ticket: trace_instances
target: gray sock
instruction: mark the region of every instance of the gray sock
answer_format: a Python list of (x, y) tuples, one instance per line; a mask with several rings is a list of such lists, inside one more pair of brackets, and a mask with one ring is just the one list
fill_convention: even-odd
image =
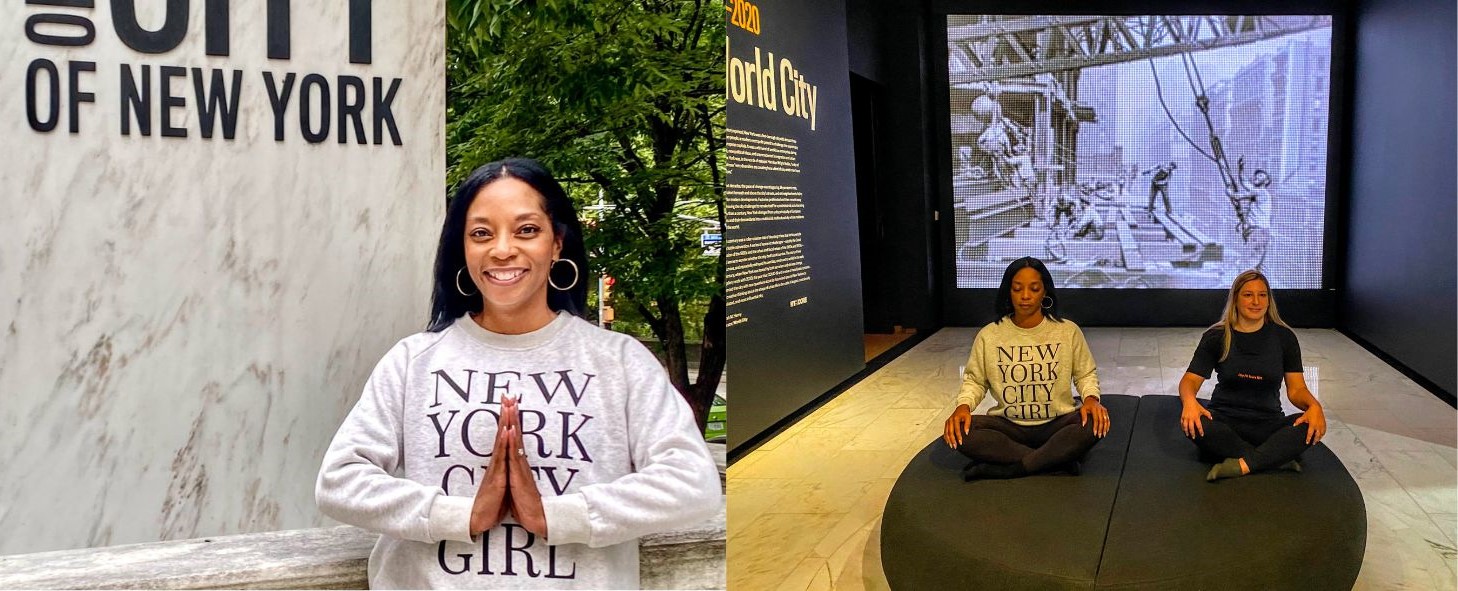
[(1228, 458), (1225, 460), (1212, 466), (1206, 477), (1207, 481), (1212, 482), (1218, 479), (1239, 477), (1243, 475), (1240, 468), (1239, 459), (1235, 458)]
[(1299, 461), (1294, 459), (1280, 466), (1278, 469), (1297, 473), (1302, 473), (1302, 467)]

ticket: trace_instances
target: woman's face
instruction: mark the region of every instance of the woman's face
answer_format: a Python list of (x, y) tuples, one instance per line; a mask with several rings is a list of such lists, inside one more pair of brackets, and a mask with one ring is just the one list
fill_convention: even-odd
[(1025, 317), (1041, 312), (1043, 299), (1046, 295), (1041, 276), (1037, 270), (1027, 267), (1016, 272), (1012, 278), (1010, 295), (1016, 317)]
[(1269, 302), (1269, 289), (1265, 282), (1259, 279), (1253, 279), (1244, 283), (1237, 293), (1237, 312), (1242, 319), (1251, 322), (1258, 322), (1264, 319)]
[(550, 269), (561, 248), (560, 238), (554, 235), (550, 220), (544, 208), (545, 198), (529, 185), (518, 179), (507, 177), (491, 182), (479, 191), (467, 212), (464, 243), (466, 266), (484, 301), (484, 312), (490, 315), (538, 312), (537, 307), (547, 309), (546, 293)]

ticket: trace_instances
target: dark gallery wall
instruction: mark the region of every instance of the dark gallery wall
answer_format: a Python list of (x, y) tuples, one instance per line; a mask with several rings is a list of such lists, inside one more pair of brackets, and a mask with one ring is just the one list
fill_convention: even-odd
[(727, 123), (726, 236), (730, 269), (726, 277), (727, 345), (735, 377), (729, 393), (736, 407), (728, 441), (731, 454), (747, 447), (783, 420), (864, 368), (861, 286), (850, 84), (843, 0), (763, 1), (735, 5), (754, 8), (742, 21), (730, 14)]
[[(917, 65), (925, 42), (921, 8), (905, 10), (868, 0), (765, 1), (752, 3), (759, 13), (758, 27), (729, 27), (730, 56), (751, 62), (758, 47), (768, 60), (790, 59), (819, 91), (818, 126), (809, 132), (768, 111), (732, 101), (728, 107), (731, 160), (738, 132), (789, 137), (798, 141), (799, 172), (791, 175), (757, 172), (730, 162), (730, 184), (795, 185), (804, 191), (804, 220), (759, 224), (759, 230), (729, 224), (730, 265), (733, 270), (736, 243), (760, 234), (804, 232), (804, 258), (813, 279), (729, 307), (728, 345), (736, 376), (731, 392), (737, 410), (729, 436), (730, 457), (741, 456), (787, 422), (813, 408), (865, 369), (862, 331), (887, 332), (896, 326), (920, 329), (926, 335), (938, 327), (930, 219), (933, 201), (927, 187), (930, 173), (924, 129), (924, 77)], [(784, 294), (805, 295), (786, 306)]]
[(929, 101), (925, 65), (927, 53), (926, 12), (921, 2), (880, 2), (873, 0), (846, 0), (846, 7), (849, 72), (860, 82), (852, 90), (868, 97), (871, 107), (863, 114), (858, 111), (854, 124), (859, 134), (869, 127), (874, 131), (863, 135), (875, 144), (871, 148), (875, 176), (870, 194), (861, 194), (862, 249), (866, 277), (875, 277), (878, 285), (867, 285), (868, 330), (882, 329), (894, 325), (927, 331), (940, 328), (938, 293), (936, 287), (935, 199), (932, 190), (936, 164), (930, 144), (933, 139), (925, 123)]
[(1450, 0), (1369, 0), (1357, 4), (1353, 85), (1352, 146), (1346, 278), (1342, 328), (1436, 385), (1451, 397), (1458, 391), (1454, 360), (1458, 355), (1458, 287), (1458, 249), (1455, 245), (1455, 206), (1458, 202), (1458, 189), (1455, 185), (1455, 108), (1455, 4)]

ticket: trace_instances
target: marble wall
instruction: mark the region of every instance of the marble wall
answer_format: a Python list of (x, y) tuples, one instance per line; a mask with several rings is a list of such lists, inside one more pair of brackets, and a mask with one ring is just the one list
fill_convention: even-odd
[[(93, 7), (63, 8), (12, 2), (0, 3), (0, 168), (0, 532), (0, 555), (324, 525), (313, 501), (313, 483), (325, 448), (379, 357), (399, 338), (423, 328), (428, 311), (430, 267), (444, 199), (444, 1), (292, 2), (286, 32), (275, 14), (275, 40), (288, 39), (289, 57), (271, 57), (265, 2), (232, 2), (225, 22), (206, 16), (203, 0), (183, 1), (188, 18), (176, 48), (146, 54), (125, 43), (157, 51), (172, 42), (162, 0), (96, 1)], [(231, 90), (237, 70), (236, 130), (227, 140), (221, 121), (204, 137), (195, 77), (212, 89), (215, 68)], [(371, 6), (369, 63), (350, 63), (349, 5)], [(39, 14), (74, 15), (92, 24), (93, 39), (76, 47), (49, 45), (47, 37), (85, 36), (85, 24), (26, 24)], [(295, 74), (278, 141), (267, 73), (281, 87), (289, 73)], [(124, 97), (128, 77), (149, 102), (150, 136)], [(341, 105), (357, 105), (369, 144), (361, 145)], [(209, 55), (208, 29), (227, 32), (226, 55)], [(375, 115), (391, 111), (400, 146), (384, 124), (376, 146)], [(135, 4), (138, 33), (123, 34), (128, 19), (111, 9)], [(301, 110), (311, 117), (303, 124), (326, 137), (310, 144), (301, 128)], [(78, 92), (94, 95), (71, 109), (73, 65)], [(163, 114), (184, 133), (185, 137), (164, 136)], [(59, 89), (55, 117), (50, 109), (52, 79)], [(54, 78), (39, 59), (56, 65)]]

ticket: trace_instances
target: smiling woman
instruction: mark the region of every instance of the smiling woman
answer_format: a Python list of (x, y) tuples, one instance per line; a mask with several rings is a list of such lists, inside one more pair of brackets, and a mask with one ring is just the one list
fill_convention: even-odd
[(458, 188), (447, 210), (437, 255), (429, 330), (403, 339), (379, 363), (327, 452), (316, 486), (317, 504), (330, 517), (382, 534), (369, 560), (371, 588), (636, 588), (639, 584), (638, 538), (705, 519), (723, 506), (717, 470), (689, 409), (654, 356), (633, 338), (596, 327), (580, 319), (586, 294), (579, 275), (586, 263), (578, 218), (562, 188), (535, 160), (507, 159), (477, 168)]
[[(439, 332), (464, 314), (483, 315), (482, 326), (490, 330), (499, 322), (541, 326), (555, 310), (581, 317), (586, 306), (587, 286), (579, 277), (587, 263), (580, 222), (570, 200), (555, 179), (534, 160), (508, 159), (478, 167), (460, 184), (448, 207), (437, 252), (430, 332)], [(514, 286), (513, 271), (533, 271), (520, 282), (520, 290), (500, 289)], [(548, 291), (548, 278), (555, 272), (560, 280)], [(487, 270), (497, 275), (495, 280), (488, 279)]]
[[(1222, 320), (1206, 330), (1178, 387), (1182, 402), (1181, 429), (1198, 446), (1203, 460), (1214, 463), (1207, 476), (1207, 481), (1238, 477), (1254, 472), (1279, 468), (1300, 472), (1300, 454), (1323, 438), (1326, 428), (1323, 407), (1306, 385), (1297, 336), (1280, 317), (1265, 274), (1250, 269), (1237, 276), (1231, 286)], [(1207, 406), (1195, 397), (1203, 382), (1216, 373), (1217, 385)], [(1278, 390), (1284, 382), (1290, 402), (1304, 412), (1282, 416)]]
[[(1043, 472), (1080, 473), (1079, 461), (1109, 431), (1109, 411), (1102, 405), (1094, 360), (1079, 326), (1059, 316), (1057, 293), (1051, 276), (1043, 262), (1028, 256), (1012, 262), (1005, 270), (994, 304), (1000, 318), (982, 328), (977, 335), (966, 367), (956, 409), (944, 424), (944, 443), (972, 460), (962, 472), (965, 480), (1013, 478)], [(997, 403), (985, 415), (972, 415), (989, 392)], [(1072, 387), (1076, 386), (1082, 400), (1075, 400)]]
[(550, 220), (543, 209), (541, 195), (525, 182), (514, 178), (503, 177), (481, 189), (467, 211), (465, 250), (466, 263), (458, 273), (467, 272), (479, 291), (485, 304), (476, 319), (483, 328), (503, 334), (519, 334), (547, 324), (552, 314), (550, 307), (538, 304), (544, 302), (550, 271), (559, 261), (569, 263), (574, 270), (574, 280), (569, 289), (576, 286), (578, 265), (571, 259), (559, 259), (563, 241), (554, 239)]

